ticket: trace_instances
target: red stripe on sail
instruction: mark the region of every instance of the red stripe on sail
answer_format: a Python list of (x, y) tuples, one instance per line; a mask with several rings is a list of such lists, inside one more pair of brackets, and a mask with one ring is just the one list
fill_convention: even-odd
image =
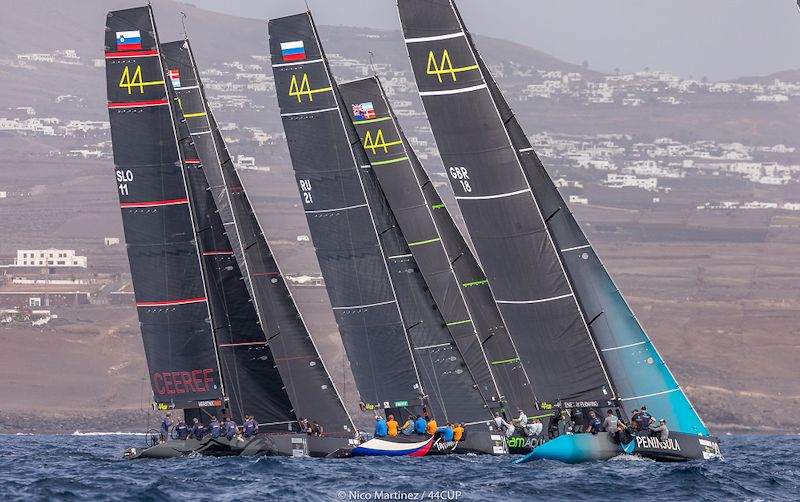
[(180, 199), (176, 199), (159, 201), (143, 202), (121, 203), (119, 207), (125, 208), (148, 207), (160, 206), (181, 204), (188, 203), (188, 198), (184, 198)]
[(206, 297), (197, 298), (180, 300), (165, 301), (159, 302), (137, 302), (135, 306), (139, 307), (167, 306), (178, 305), (196, 303), (202, 302), (206, 301)]
[(116, 58), (136, 57), (149, 56), (156, 56), (159, 54), (158, 50), (141, 50), (137, 51), (113, 52), (105, 52), (105, 59)]
[(184, 161), (188, 164), (199, 164), (202, 162), (198, 159), (187, 159)]
[(117, 108), (138, 107), (159, 106), (168, 104), (168, 100), (164, 99), (162, 100), (143, 101), (135, 102), (112, 103), (108, 103), (108, 108)]

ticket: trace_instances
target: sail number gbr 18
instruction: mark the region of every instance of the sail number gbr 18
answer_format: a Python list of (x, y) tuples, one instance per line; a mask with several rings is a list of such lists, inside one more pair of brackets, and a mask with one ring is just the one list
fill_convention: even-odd
[(450, 176), (455, 180), (459, 182), (464, 192), (468, 193), (472, 192), (472, 188), (470, 184), (470, 180), (467, 169), (464, 167), (450, 167), (448, 170)]

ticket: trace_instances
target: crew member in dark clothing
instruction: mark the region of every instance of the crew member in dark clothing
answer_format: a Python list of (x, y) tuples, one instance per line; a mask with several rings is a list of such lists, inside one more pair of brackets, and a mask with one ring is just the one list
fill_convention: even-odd
[(595, 435), (600, 431), (602, 427), (602, 423), (599, 418), (594, 411), (589, 411), (589, 423), (586, 432)]
[(654, 420), (651, 414), (647, 410), (646, 406), (642, 406), (637, 418), (637, 431), (644, 431), (648, 429), (650, 425)]
[(173, 425), (173, 421), (171, 417), (171, 412), (167, 412), (161, 424), (160, 431), (160, 442), (163, 443), (167, 441), (168, 439), (169, 432)]
[(311, 429), (309, 422), (307, 418), (302, 418), (299, 420), (299, 424), (301, 432), (301, 433), (305, 433), (308, 435), (312, 435), (313, 431)]
[(221, 425), (217, 418), (218, 417), (213, 417), (210, 423), (209, 427), (211, 432), (211, 436), (212, 438), (216, 438), (220, 437), (221, 433)]
[(191, 437), (192, 437), (198, 440), (201, 440), (205, 433), (206, 429), (204, 425), (196, 418), (193, 418), (193, 424), (191, 430)]
[(316, 421), (312, 421), (312, 425), (311, 429), (312, 431), (312, 435), (316, 437), (320, 437), (323, 435), (324, 431), (322, 426)]
[(228, 418), (228, 419), (225, 425), (226, 438), (230, 440), (234, 438), (238, 432), (238, 428), (236, 422), (232, 418)]
[(573, 423), (573, 433), (583, 433), (586, 426), (586, 418), (583, 412), (580, 408), (577, 408), (572, 411), (571, 419)]
[(617, 428), (613, 436), (614, 442), (618, 444), (627, 444), (631, 442), (634, 437), (633, 433), (629, 427), (623, 422), (620, 419), (617, 424)]
[(188, 439), (190, 433), (189, 429), (183, 420), (179, 420), (175, 428), (175, 432), (177, 439), (184, 440)]
[(248, 438), (251, 437), (257, 433), (257, 425), (255, 421), (253, 416), (247, 416), (244, 425), (244, 436)]

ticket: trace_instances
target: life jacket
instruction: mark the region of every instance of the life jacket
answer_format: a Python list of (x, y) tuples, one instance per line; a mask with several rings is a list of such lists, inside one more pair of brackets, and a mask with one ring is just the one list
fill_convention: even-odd
[(431, 435), (435, 434), (435, 433), (437, 429), (438, 425), (435, 419), (432, 419), (427, 423), (426, 428), (426, 434)]
[(221, 427), (219, 422), (215, 420), (210, 423), (211, 433), (212, 437), (215, 438), (219, 437), (221, 432)]
[(454, 428), (453, 429), (453, 440), (458, 441), (460, 441), (462, 437), (464, 432), (464, 428), (459, 426)]
[(245, 431), (244, 433), (246, 437), (250, 437), (254, 434), (255, 430), (255, 426), (253, 421), (248, 419), (245, 423)]
[(416, 419), (414, 427), (414, 432), (418, 433), (419, 434), (425, 434), (426, 432), (427, 424), (426, 420), (422, 417), (420, 417)]
[(398, 432), (398, 422), (394, 420), (390, 420), (386, 422), (387, 428), (387, 432), (389, 436), (397, 436)]
[(179, 439), (187, 439), (189, 434), (189, 430), (187, 426), (185, 424), (181, 423), (176, 426), (175, 430), (176, 434)]

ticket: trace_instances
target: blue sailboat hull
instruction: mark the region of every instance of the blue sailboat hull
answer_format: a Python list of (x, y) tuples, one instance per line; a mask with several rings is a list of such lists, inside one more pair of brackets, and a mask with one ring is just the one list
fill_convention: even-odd
[(658, 461), (673, 462), (722, 458), (718, 438), (675, 432), (671, 432), (668, 439), (662, 440), (644, 435), (634, 437), (630, 444), (616, 444), (608, 434), (575, 434), (560, 436), (535, 448), (528, 454), (514, 461), (517, 465), (540, 459), (555, 460), (571, 464), (606, 460), (623, 455), (633, 455)]

